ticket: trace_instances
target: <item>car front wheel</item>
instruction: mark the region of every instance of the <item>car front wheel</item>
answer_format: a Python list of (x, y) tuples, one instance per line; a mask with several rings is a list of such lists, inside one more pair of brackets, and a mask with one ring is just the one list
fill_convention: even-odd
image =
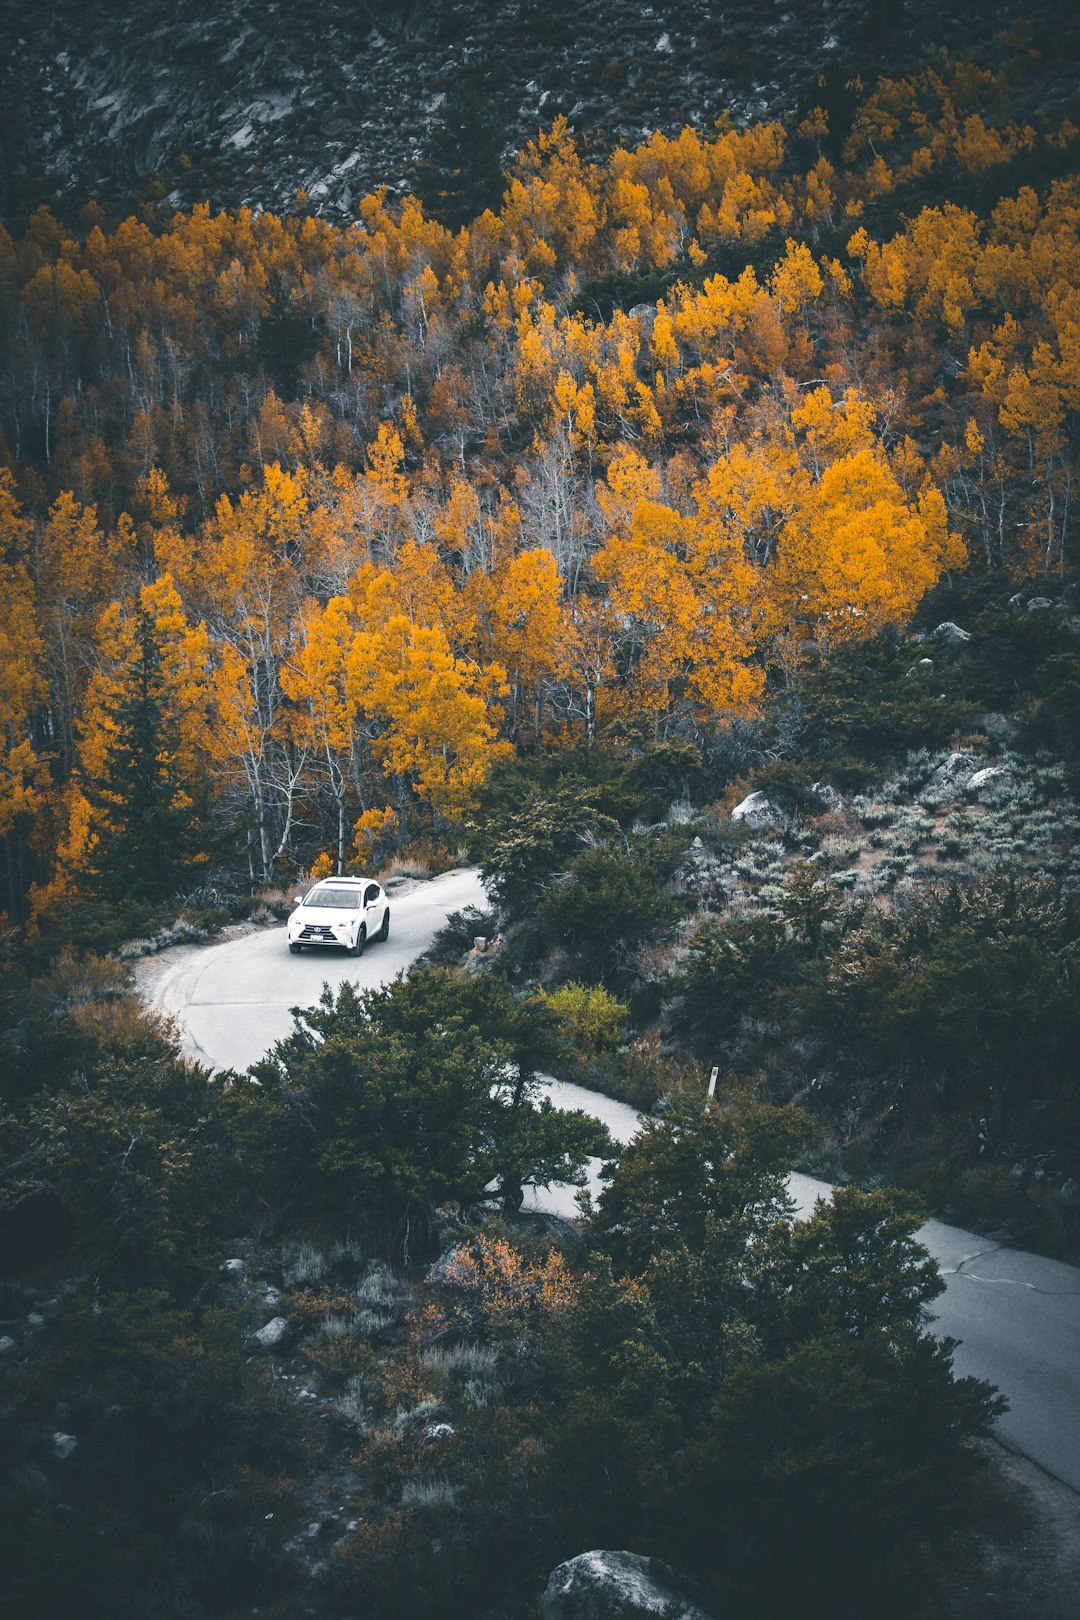
[(359, 957), (363, 955), (366, 941), (366, 929), (365, 925), (361, 924), (355, 942), (349, 949), (349, 954), (354, 957)]
[(386, 941), (389, 935), (390, 925), (390, 913), (388, 908), (384, 913), (384, 915), (380, 929), (376, 937), (381, 941)]
[(288, 947), (291, 954), (301, 954), (302, 948), (300, 944), (295, 942), (290, 942)]

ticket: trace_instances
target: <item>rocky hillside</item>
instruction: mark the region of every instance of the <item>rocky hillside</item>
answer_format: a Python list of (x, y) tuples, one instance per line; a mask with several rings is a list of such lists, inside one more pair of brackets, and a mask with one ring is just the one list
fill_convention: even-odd
[[(689, 122), (704, 128), (726, 113), (737, 123), (783, 114), (823, 99), (842, 104), (848, 79), (905, 72), (939, 51), (1014, 52), (999, 39), (1017, 10), (1010, 0), (990, 0), (976, 8), (918, 0), (889, 4), (881, 0), (736, 0), (724, 6), (672, 0), (636, 7), (586, 0), (240, 0), (223, 7), (210, 0), (103, 0), (89, 7), (75, 0), (34, 7), (5, 3), (6, 67), (0, 67), (0, 211), (16, 226), (43, 200), (75, 207), (90, 196), (115, 209), (150, 195), (179, 207), (208, 197), (213, 205), (286, 209), (302, 188), (317, 213), (349, 218), (359, 197), (381, 183), (403, 194), (438, 150), (447, 100), (463, 93), (479, 98), (504, 161), (560, 111), (600, 149)], [(1040, 51), (1039, 103), (1058, 112), (1074, 93), (1078, 26), (1071, 9), (1050, 1), (1025, 8), (1026, 47)]]

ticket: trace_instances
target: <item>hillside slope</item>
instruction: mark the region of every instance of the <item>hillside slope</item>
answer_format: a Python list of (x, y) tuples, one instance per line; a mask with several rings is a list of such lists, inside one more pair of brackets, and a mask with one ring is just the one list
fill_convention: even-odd
[[(679, 0), (632, 8), (597, 0), (396, 1), (317, 0), (151, 3), (105, 0), (93, 7), (59, 0), (41, 9), (6, 3), (7, 64), (0, 71), (0, 216), (19, 225), (40, 201), (100, 199), (108, 209), (151, 195), (181, 207), (208, 198), (214, 207), (288, 208), (300, 188), (325, 218), (349, 219), (364, 192), (386, 183), (393, 197), (414, 188), (429, 151), (438, 145), (446, 97), (477, 91), (505, 161), (560, 112), (601, 151), (688, 123), (704, 129), (726, 112), (737, 125), (792, 113), (825, 85), (840, 105), (847, 79), (903, 74), (941, 51), (1004, 51), (996, 41), (1018, 10), (1007, 0), (956, 9), (921, 0), (893, 5), (821, 0), (795, 6), (772, 0), (707, 7)], [(1023, 8), (1030, 46), (1042, 55), (1039, 100), (1052, 115), (1074, 98), (1078, 26), (1072, 8), (1050, 3)]]

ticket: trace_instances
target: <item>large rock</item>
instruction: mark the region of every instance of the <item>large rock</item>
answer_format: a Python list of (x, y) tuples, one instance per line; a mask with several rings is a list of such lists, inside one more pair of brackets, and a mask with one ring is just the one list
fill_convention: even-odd
[(750, 794), (731, 811), (731, 821), (744, 822), (751, 828), (761, 828), (777, 824), (785, 819), (781, 811), (771, 802), (763, 791), (755, 791)]
[(444, 1249), (437, 1259), (428, 1268), (424, 1279), (430, 1284), (436, 1286), (446, 1286), (454, 1281), (457, 1264), (466, 1252), (464, 1245), (453, 1244)]
[(933, 803), (957, 796), (969, 783), (972, 777), (982, 769), (982, 756), (962, 751), (954, 751), (935, 768), (926, 786), (918, 796), (923, 803)]
[(631, 307), (628, 312), (629, 317), (639, 322), (647, 337), (652, 332), (658, 312), (657, 306), (650, 303), (638, 303)]
[(275, 1316), (263, 1327), (252, 1334), (253, 1340), (264, 1348), (272, 1348), (280, 1344), (286, 1333), (288, 1326), (287, 1319), (283, 1316)]
[(994, 765), (983, 768), (970, 777), (967, 783), (968, 790), (978, 790), (993, 782), (1007, 777), (1008, 773), (1003, 766)]
[(946, 646), (953, 647), (958, 647), (972, 640), (971, 634), (963, 629), (952, 621), (944, 621), (935, 627), (931, 634), (932, 639)]
[(593, 1550), (580, 1555), (558, 1566), (549, 1577), (543, 1600), (543, 1620), (657, 1620), (711, 1620), (705, 1612), (677, 1589), (673, 1575), (655, 1567), (650, 1559), (630, 1552)]

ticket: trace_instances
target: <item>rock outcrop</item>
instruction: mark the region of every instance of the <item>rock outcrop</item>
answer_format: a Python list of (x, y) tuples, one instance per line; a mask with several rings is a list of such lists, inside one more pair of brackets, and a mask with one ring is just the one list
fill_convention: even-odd
[(705, 1611), (680, 1591), (678, 1578), (643, 1556), (624, 1551), (593, 1550), (584, 1553), (558, 1566), (549, 1577), (543, 1600), (543, 1620), (711, 1620)]
[(994, 765), (983, 768), (970, 777), (967, 783), (967, 789), (977, 791), (996, 781), (1006, 778), (1008, 773), (1003, 766)]
[(731, 821), (741, 822), (751, 828), (763, 828), (780, 823), (785, 819), (782, 812), (769, 799), (763, 791), (755, 791), (742, 800), (731, 812)]
[(255, 1342), (264, 1348), (274, 1348), (282, 1341), (287, 1331), (288, 1326), (287, 1319), (281, 1315), (273, 1318), (260, 1329), (253, 1333), (252, 1337)]
[[(52, 0), (49, 5), (11, 7), (0, 69), (0, 142), (7, 159), (0, 181), (0, 212), (13, 221), (47, 198), (97, 197), (107, 209), (157, 194), (165, 211), (209, 198), (211, 206), (292, 209), (301, 189), (311, 210), (334, 219), (355, 219), (358, 199), (384, 182), (398, 198), (416, 187), (448, 96), (461, 89), (484, 97), (499, 121), (505, 163), (561, 110), (579, 135), (602, 146), (635, 143), (657, 127), (675, 135), (685, 122), (707, 130), (722, 113), (739, 125), (794, 112), (808, 82), (829, 71), (842, 81), (864, 61), (867, 43), (897, 77), (934, 47), (969, 52), (992, 44), (1015, 14), (1010, 0), (986, 0), (976, 11), (917, 0), (892, 8), (846, 7), (841, 0), (775, 9), (766, 25), (753, 7), (704, 8), (697, 0), (666, 0), (638, 9), (582, 0), (569, 10), (530, 0), (234, 0), (227, 6), (199, 0), (168, 6), (162, 0)], [(1057, 74), (1071, 95), (1069, 33), (1063, 14), (1055, 32)], [(637, 317), (647, 323), (652, 304), (638, 304)]]

